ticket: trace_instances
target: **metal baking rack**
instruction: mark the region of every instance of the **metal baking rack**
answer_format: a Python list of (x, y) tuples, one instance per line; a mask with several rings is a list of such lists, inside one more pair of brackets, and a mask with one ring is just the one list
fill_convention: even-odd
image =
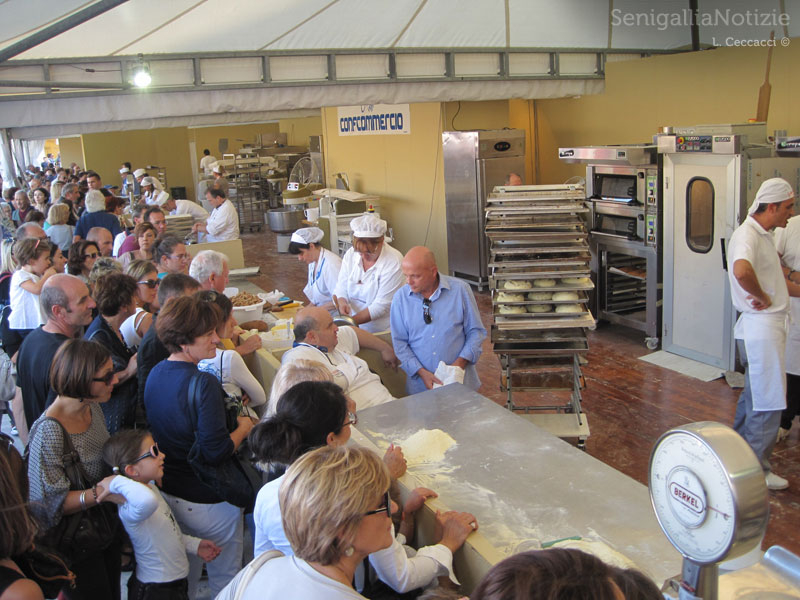
[[(507, 408), (520, 414), (559, 437), (577, 438), (579, 447), (584, 449), (589, 430), (587, 418), (581, 407), (581, 391), (585, 385), (580, 364), (588, 350), (586, 328), (594, 328), (596, 322), (588, 307), (589, 293), (595, 288), (590, 277), (590, 254), (585, 219), (590, 210), (586, 204), (584, 187), (577, 185), (544, 185), (496, 190), (487, 199), (485, 227), (489, 245), (489, 286), (492, 291), (493, 323), (491, 329), (491, 341), (502, 365), (501, 389), (507, 393)], [(570, 395), (565, 404), (525, 406), (515, 402), (514, 393), (534, 390), (549, 398)]]

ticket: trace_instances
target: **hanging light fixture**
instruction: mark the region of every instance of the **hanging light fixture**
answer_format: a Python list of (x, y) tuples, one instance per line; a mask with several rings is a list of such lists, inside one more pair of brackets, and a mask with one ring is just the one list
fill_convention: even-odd
[(152, 81), (149, 66), (143, 61), (143, 57), (140, 53), (138, 57), (140, 63), (135, 67), (133, 77), (133, 82), (136, 87), (143, 88), (149, 86)]

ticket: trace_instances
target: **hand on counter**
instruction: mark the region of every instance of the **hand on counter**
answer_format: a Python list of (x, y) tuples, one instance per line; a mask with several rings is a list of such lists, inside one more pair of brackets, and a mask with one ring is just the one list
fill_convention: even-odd
[(417, 373), (420, 377), (424, 383), (427, 389), (433, 389), (433, 384), (436, 383), (442, 385), (442, 381), (437, 378), (433, 373), (424, 368), (420, 368)]
[(250, 337), (242, 341), (240, 345), (235, 348), (236, 352), (243, 356), (251, 353), (261, 348), (263, 344), (259, 335), (251, 335)]
[(389, 471), (390, 477), (393, 479), (397, 479), (403, 475), (404, 475), (407, 469), (407, 462), (403, 455), (402, 448), (391, 443), (384, 456), (383, 459)]
[(440, 543), (445, 546), (453, 552), (460, 548), (472, 532), (477, 531), (478, 527), (477, 519), (472, 514), (464, 512), (450, 511), (442, 514), (437, 511), (437, 525), (441, 526), (442, 536)]
[(404, 516), (413, 514), (419, 510), (424, 505), (425, 501), (431, 498), (437, 498), (438, 494), (432, 490), (422, 487), (417, 487), (411, 491), (403, 507)]

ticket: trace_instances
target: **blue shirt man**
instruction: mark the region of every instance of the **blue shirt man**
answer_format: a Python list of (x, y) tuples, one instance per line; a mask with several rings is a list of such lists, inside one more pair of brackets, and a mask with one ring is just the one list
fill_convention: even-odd
[(433, 253), (425, 247), (414, 247), (406, 254), (401, 267), (408, 283), (397, 291), (391, 304), (390, 319), (392, 339), (395, 352), (407, 377), (406, 389), (410, 395), (432, 388), (434, 383), (442, 383), (434, 374), (440, 361), (465, 369), (464, 384), (477, 390), (481, 384), (475, 366), (481, 354), (481, 346), (486, 334), (473, 293), (466, 283), (438, 272)]

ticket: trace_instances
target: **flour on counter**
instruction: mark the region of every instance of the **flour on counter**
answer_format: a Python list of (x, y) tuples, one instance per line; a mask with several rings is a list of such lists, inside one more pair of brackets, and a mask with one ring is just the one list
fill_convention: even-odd
[(409, 467), (420, 464), (429, 463), (437, 463), (443, 461), (445, 457), (445, 453), (452, 447), (457, 445), (456, 441), (447, 433), (439, 429), (422, 429), (405, 439), (397, 442), (397, 445), (401, 446), (404, 455), (408, 463)]

